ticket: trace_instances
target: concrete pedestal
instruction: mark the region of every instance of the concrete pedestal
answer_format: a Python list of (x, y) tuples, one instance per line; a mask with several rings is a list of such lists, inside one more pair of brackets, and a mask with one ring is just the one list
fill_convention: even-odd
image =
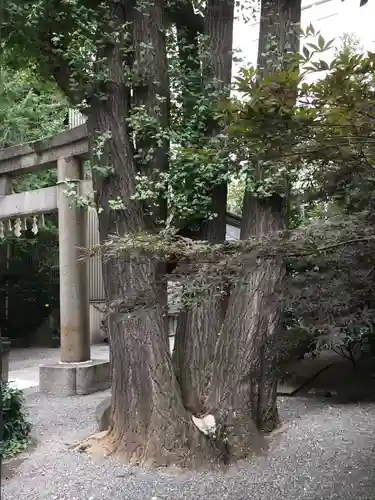
[(109, 361), (101, 360), (93, 360), (81, 363), (60, 363), (41, 365), (39, 369), (39, 392), (57, 396), (65, 396), (85, 395), (108, 389), (111, 385), (110, 366)]

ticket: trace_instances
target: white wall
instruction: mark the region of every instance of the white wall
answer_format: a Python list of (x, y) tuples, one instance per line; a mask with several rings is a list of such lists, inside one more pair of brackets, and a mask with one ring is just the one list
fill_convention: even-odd
[[(346, 33), (354, 33), (360, 40), (366, 50), (375, 50), (375, 35), (373, 26), (375, 15), (375, 2), (371, 1), (363, 7), (359, 7), (360, 0), (302, 0), (302, 19), (301, 24), (303, 29), (312, 22), (315, 29), (320, 31), (322, 35), (327, 41), (336, 37), (335, 45), (339, 47), (340, 43), (339, 37)], [(238, 18), (235, 23), (234, 32), (234, 48), (239, 49), (246, 62), (255, 66), (257, 58), (257, 51), (259, 31), (259, 13), (257, 17), (253, 22), (244, 23), (243, 19)], [(243, 64), (238, 63), (234, 65), (234, 75)], [(328, 60), (329, 56), (325, 59)]]

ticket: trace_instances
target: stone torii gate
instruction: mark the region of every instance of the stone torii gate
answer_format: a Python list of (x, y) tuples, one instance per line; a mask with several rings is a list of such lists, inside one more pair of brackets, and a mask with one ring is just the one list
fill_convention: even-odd
[[(59, 243), (61, 361), (57, 364), (40, 366), (39, 377), (39, 388), (41, 392), (63, 395), (87, 394), (108, 388), (110, 384), (109, 362), (100, 360), (91, 360), (90, 351), (88, 279), (86, 263), (80, 259), (80, 249), (86, 246), (85, 238), (86, 230), (86, 210), (71, 201), (66, 194), (66, 183), (74, 183), (80, 195), (88, 194), (92, 189), (90, 181), (83, 181), (83, 162), (88, 156), (88, 142), (86, 125), (84, 124), (52, 137), (27, 144), (8, 148), (0, 151), (0, 238), (8, 231), (13, 231), (18, 237), (27, 225), (27, 218), (31, 217), (33, 221), (33, 229), (36, 233), (38, 217), (42, 219), (44, 215), (58, 210)], [(13, 177), (28, 173), (47, 169), (57, 167), (58, 179), (56, 186), (14, 194), (11, 194), (11, 182)]]

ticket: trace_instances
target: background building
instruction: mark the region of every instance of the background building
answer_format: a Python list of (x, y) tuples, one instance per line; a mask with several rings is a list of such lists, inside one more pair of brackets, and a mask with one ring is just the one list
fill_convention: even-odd
[[(373, 20), (375, 16), (375, 3), (371, 2), (360, 8), (358, 0), (302, 0), (302, 10), (301, 23), (303, 30), (311, 23), (317, 31), (318, 29), (326, 41), (334, 39), (333, 50), (325, 57), (328, 59), (333, 56), (334, 48), (341, 45), (340, 37), (345, 33), (349, 33), (355, 35), (366, 50), (375, 50), (375, 37), (373, 24)], [(252, 21), (246, 22), (238, 17), (235, 23), (234, 36), (234, 49), (240, 51), (240, 55), (244, 58), (244, 63), (256, 65), (259, 31), (259, 12)], [(235, 63), (234, 68), (234, 75), (243, 64), (243, 63)]]

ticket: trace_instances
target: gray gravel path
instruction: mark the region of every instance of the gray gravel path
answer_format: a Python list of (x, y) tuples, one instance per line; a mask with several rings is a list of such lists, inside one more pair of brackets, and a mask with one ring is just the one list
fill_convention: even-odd
[(15, 472), (9, 479), (2, 480), (2, 499), (7, 500), (131, 500), (247, 500), (323, 500), (327, 499), (348, 500), (375, 500), (375, 405), (331, 405), (328, 400), (320, 401), (298, 398), (280, 398), (280, 406), (286, 429), (283, 435), (277, 437), (269, 455), (229, 469), (227, 473), (183, 473), (179, 474), (141, 470), (114, 463), (109, 459), (100, 459), (72, 451), (68, 445), (88, 435), (95, 430), (94, 409), (97, 403), (102, 400), (106, 393), (67, 399), (55, 399), (40, 395), (35, 389), (28, 392), (27, 399), (37, 441), (37, 447), (25, 455), (22, 461), (17, 460)]

